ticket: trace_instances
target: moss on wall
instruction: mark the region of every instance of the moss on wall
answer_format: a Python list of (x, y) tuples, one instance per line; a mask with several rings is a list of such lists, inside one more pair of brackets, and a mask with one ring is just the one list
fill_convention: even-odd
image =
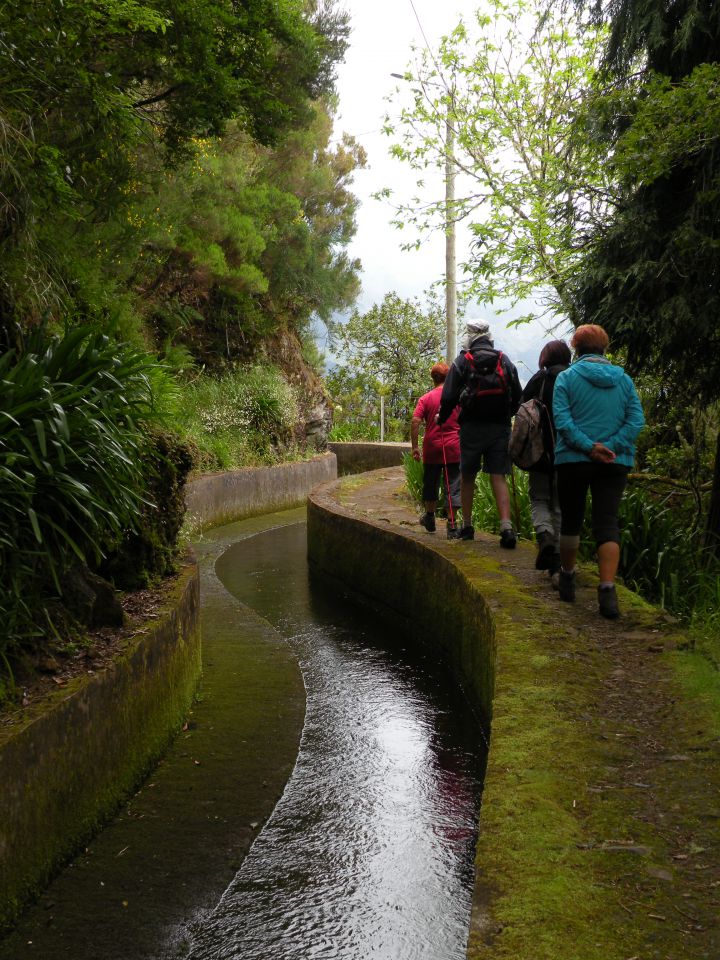
[(57, 692), (50, 705), (42, 702), (21, 724), (5, 727), (0, 734), (0, 862), (0, 928), (13, 922), (23, 902), (39, 890), (117, 808), (159, 758), (184, 719), (200, 674), (199, 594), (197, 568), (192, 564), (182, 572), (174, 593), (158, 621), (148, 630), (139, 632), (121, 658), (108, 669), (92, 677), (79, 678)]

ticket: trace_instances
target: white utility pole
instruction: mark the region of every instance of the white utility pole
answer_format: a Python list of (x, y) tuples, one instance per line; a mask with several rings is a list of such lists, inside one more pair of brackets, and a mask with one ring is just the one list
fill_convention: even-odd
[[(456, 269), (456, 232), (454, 212), (455, 190), (455, 173), (454, 150), (455, 134), (452, 115), (453, 95), (444, 85), (426, 81), (424, 85), (441, 87), (447, 91), (449, 97), (446, 110), (445, 173), (445, 274), (446, 296), (446, 358), (448, 365), (455, 359), (457, 348), (457, 292)], [(392, 77), (403, 80), (408, 79), (404, 74), (390, 73)]]
[(454, 206), (455, 196), (454, 130), (451, 110), (452, 100), (448, 101), (446, 111), (445, 174), (445, 264), (446, 296), (446, 361), (450, 365), (456, 357), (457, 311), (456, 252), (456, 236)]

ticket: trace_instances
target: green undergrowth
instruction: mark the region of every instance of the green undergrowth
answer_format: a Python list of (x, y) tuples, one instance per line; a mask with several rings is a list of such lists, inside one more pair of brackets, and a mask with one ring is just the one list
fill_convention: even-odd
[(295, 439), (298, 422), (298, 399), (296, 390), (287, 380), (280, 369), (271, 365), (237, 365), (216, 376), (204, 374), (185, 386), (181, 396), (179, 423), (181, 432), (194, 450), (194, 466), (197, 471), (207, 472), (284, 462), (303, 458)]

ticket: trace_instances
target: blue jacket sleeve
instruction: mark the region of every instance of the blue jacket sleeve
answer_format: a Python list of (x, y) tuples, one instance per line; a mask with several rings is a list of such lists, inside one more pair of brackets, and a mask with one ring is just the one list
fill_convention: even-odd
[(624, 378), (624, 384), (626, 388), (626, 397), (623, 421), (616, 432), (607, 441), (607, 446), (616, 453), (626, 452), (633, 453), (636, 440), (645, 423), (643, 409), (633, 382), (627, 373)]
[(566, 445), (588, 455), (593, 447), (593, 442), (577, 425), (573, 419), (571, 414), (566, 380), (568, 379), (561, 372), (556, 381), (553, 396), (553, 412), (556, 433), (561, 434)]

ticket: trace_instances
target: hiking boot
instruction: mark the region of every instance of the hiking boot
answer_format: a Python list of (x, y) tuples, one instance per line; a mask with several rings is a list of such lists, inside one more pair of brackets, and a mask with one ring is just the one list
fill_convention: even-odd
[(619, 612), (616, 589), (614, 585), (607, 587), (598, 587), (598, 604), (599, 614), (604, 617), (610, 619), (615, 619), (619, 617)]
[(429, 532), (435, 532), (436, 528), (435, 514), (426, 511), (419, 519), (419, 523)]
[(505, 528), (501, 530), (500, 539), (500, 546), (506, 549), (513, 549), (516, 547), (517, 539), (515, 532), (510, 528)]
[(562, 569), (559, 572), (559, 596), (562, 601), (571, 602), (575, 602), (576, 575), (575, 571), (568, 572)]
[(550, 581), (551, 585), (554, 590), (559, 590), (560, 574), (560, 570), (550, 572)]
[(474, 527), (469, 525), (462, 527), (457, 534), (456, 539), (466, 541), (470, 541), (474, 540)]
[(447, 524), (447, 539), (450, 540), (459, 538), (460, 528), (455, 524), (451, 524), (449, 521)]
[(553, 558), (555, 551), (554, 539), (551, 533), (546, 532), (542, 532), (538, 539), (538, 552), (536, 557), (535, 566), (536, 570), (550, 570), (553, 562)]

